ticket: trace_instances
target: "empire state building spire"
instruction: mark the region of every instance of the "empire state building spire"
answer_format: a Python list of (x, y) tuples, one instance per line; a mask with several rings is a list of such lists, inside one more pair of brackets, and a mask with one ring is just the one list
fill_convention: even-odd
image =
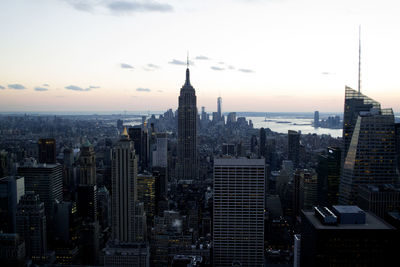
[(177, 173), (179, 179), (188, 179), (190, 180), (198, 178), (197, 146), (197, 114), (198, 116), (195, 90), (190, 83), (189, 58), (187, 58), (186, 80), (180, 91), (178, 111), (178, 152)]

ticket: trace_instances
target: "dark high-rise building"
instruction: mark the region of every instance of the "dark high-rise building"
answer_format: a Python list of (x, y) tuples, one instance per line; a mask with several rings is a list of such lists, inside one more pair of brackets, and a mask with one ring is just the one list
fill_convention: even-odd
[(314, 266), (392, 266), (397, 260), (397, 245), (398, 239), (394, 228), (369, 212), (365, 212), (356, 206), (335, 206), (331, 209), (324, 207), (317, 207), (312, 211), (302, 211), (301, 230), (301, 254), (300, 256), (301, 266), (313, 267)]
[(81, 148), (81, 153), (79, 158), (80, 170), (80, 184), (91, 185), (96, 185), (96, 164), (95, 153), (92, 145), (87, 141), (86, 141)]
[(39, 155), (39, 163), (46, 163), (55, 164), (56, 162), (56, 143), (55, 139), (51, 138), (41, 138), (43, 139), (39, 139), (38, 143)]
[(39, 195), (41, 201), (44, 203), (46, 216), (51, 217), (53, 210), (53, 206), (56, 200), (60, 202), (63, 198), (62, 185), (62, 165), (58, 164), (39, 164), (33, 163), (26, 166), (18, 167), (18, 175), (24, 176), (25, 180), (25, 191), (32, 191)]
[(250, 140), (250, 147), (251, 153), (256, 153), (257, 141), (257, 137), (256, 135), (252, 135), (251, 139)]
[(0, 150), (0, 178), (4, 177), (4, 176), (8, 175), (8, 167), (9, 167), (7, 163), (8, 163), (8, 155), (7, 151), (3, 150)]
[(27, 257), (31, 258), (35, 261), (40, 261), (42, 257), (46, 255), (47, 249), (46, 226), (46, 220), (44, 203), (40, 201), (39, 197), (40, 196), (31, 191), (27, 191), (21, 198), (17, 208), (17, 214), (16, 218), (17, 224), (17, 232), (25, 241), (26, 249), (26, 253)]
[[(354, 128), (356, 124), (359, 113), (363, 111), (369, 111), (373, 108), (376, 109), (380, 109), (380, 103), (379, 103), (372, 99), (351, 88), (346, 86), (345, 89), (345, 101), (344, 105), (343, 128), (343, 140), (344, 146), (342, 151), (344, 156), (345, 156), (350, 145), (351, 140)], [(344, 160), (344, 157), (341, 159)]]
[(265, 166), (265, 159), (231, 158), (214, 159), (214, 198), (213, 205), (214, 211), (213, 215), (214, 259), (214, 266), (239, 266), (248, 267), (263, 266), (264, 252), (264, 234)]
[(24, 177), (10, 176), (6, 177), (0, 178), (0, 232), (7, 233), (16, 233), (16, 217), (17, 205), (21, 197), (25, 194), (25, 190)]
[(146, 122), (144, 122), (144, 129), (135, 127), (133, 128), (129, 128), (129, 137), (134, 143), (134, 147), (135, 151), (138, 156), (138, 162), (139, 166), (142, 170), (147, 168), (148, 166), (149, 154), (149, 137)]
[(382, 218), (384, 218), (387, 212), (396, 210), (400, 208), (400, 187), (390, 184), (385, 184), (383, 185), (362, 185), (358, 187), (358, 194), (357, 205), (364, 210), (373, 212), (373, 213)]
[(123, 134), (113, 150), (112, 161), (112, 231), (113, 239), (116, 239), (122, 242), (133, 242), (135, 238), (134, 224), (135, 214), (135, 204), (137, 197), (137, 160), (134, 148), (134, 143), (129, 138), (125, 127)]
[(315, 111), (314, 114), (314, 127), (319, 127), (319, 111)]
[(296, 131), (290, 130), (288, 132), (288, 160), (290, 160), (293, 162), (294, 166), (294, 167), (298, 167), (299, 163), (300, 153), (300, 133)]
[[(365, 99), (374, 104), (368, 104), (371, 108), (367, 111), (360, 111), (355, 116), (356, 120), (351, 135), (350, 141), (342, 167), (342, 171), (339, 189), (339, 204), (352, 204), (356, 203), (358, 186), (362, 184), (393, 184), (398, 180), (397, 170), (395, 140), (395, 124), (394, 115), (392, 109), (381, 109), (379, 103), (368, 98), (353, 90), (353, 94), (364, 97), (360, 101), (366, 101)], [(352, 89), (346, 88), (346, 94), (350, 93)]]
[(80, 217), (89, 221), (96, 221), (97, 217), (96, 215), (97, 211), (97, 189), (96, 185), (92, 185), (80, 184), (77, 188), (77, 200), (76, 204), (77, 208), (77, 215)]
[(259, 139), (260, 137), (259, 150), (259, 156), (264, 157), (265, 159), (266, 155), (266, 132), (264, 128), (261, 128), (260, 131), (260, 135)]
[(339, 187), (340, 177), (341, 155), (341, 149), (334, 147), (327, 147), (327, 153), (319, 156), (318, 161), (317, 172), (318, 178), (318, 201), (317, 201), (319, 205), (327, 206), (338, 205)]
[(189, 69), (187, 66), (186, 73), (186, 80), (180, 91), (178, 111), (178, 161), (177, 163), (178, 179), (197, 179), (198, 177), (197, 143), (197, 111), (195, 90), (190, 83), (190, 76)]
[(217, 102), (217, 106), (218, 120), (221, 120), (222, 118), (222, 98), (220, 97), (218, 97)]

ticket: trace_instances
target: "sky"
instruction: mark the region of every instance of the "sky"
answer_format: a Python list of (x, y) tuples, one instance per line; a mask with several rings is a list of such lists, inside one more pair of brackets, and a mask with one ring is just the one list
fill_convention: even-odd
[(33, 111), (136, 111), (177, 109), (179, 90), (184, 84), (187, 54), (189, 54), (191, 82), (196, 91), (198, 110), (203, 105), (209, 113), (216, 110), (218, 95), (223, 98), (223, 111), (302, 112), (343, 112), (345, 85), (357, 89), (358, 64), (359, 26), (361, 24), (361, 92), (381, 103), (383, 107), (392, 107), (395, 112), (400, 112), (399, 48), (400, 44), (400, 2), (392, 0), (185, 0), (1, 0), (0, 5), (0, 112)]

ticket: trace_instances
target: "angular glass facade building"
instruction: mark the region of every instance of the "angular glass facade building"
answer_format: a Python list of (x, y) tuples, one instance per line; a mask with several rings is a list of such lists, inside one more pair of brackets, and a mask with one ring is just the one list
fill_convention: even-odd
[(348, 205), (356, 203), (358, 186), (362, 184), (380, 184), (393, 183), (397, 182), (396, 165), (395, 132), (395, 121), (392, 109), (381, 109), (379, 103), (346, 86), (346, 92), (343, 135), (344, 139), (344, 161), (342, 165), (342, 171), (339, 192), (339, 203)]

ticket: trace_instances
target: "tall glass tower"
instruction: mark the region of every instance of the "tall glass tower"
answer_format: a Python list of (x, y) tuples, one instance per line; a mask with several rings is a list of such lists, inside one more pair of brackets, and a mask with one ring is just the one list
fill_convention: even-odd
[(339, 189), (339, 204), (348, 205), (355, 204), (357, 197), (358, 186), (364, 184), (376, 184), (395, 183), (398, 178), (396, 171), (395, 122), (394, 115), (392, 109), (381, 109), (379, 103), (346, 86), (346, 92), (343, 135), (344, 139), (344, 161), (342, 165), (342, 171)]
[(190, 83), (190, 76), (189, 69), (187, 66), (186, 73), (186, 81), (180, 91), (178, 113), (178, 161), (177, 163), (178, 179), (197, 179), (198, 177), (197, 145), (197, 111), (195, 90)]

